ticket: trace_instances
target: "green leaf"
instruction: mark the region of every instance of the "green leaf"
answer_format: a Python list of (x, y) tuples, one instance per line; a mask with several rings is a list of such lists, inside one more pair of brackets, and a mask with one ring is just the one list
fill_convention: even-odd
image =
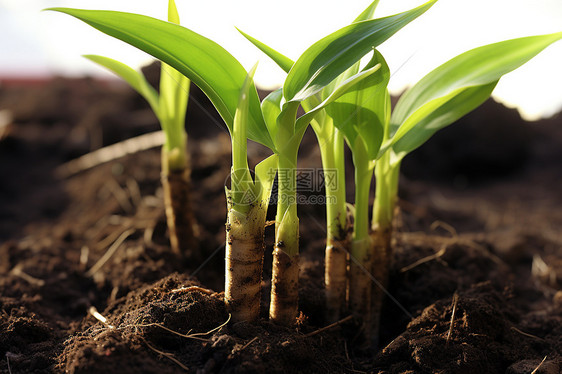
[[(553, 34), (527, 37), (509, 40), (480, 47), (464, 53), (448, 61), (428, 74), (402, 96), (396, 106), (391, 118), (390, 127), (390, 140), (383, 150), (395, 144), (395, 153), (401, 157), (416, 148), (429, 138), (434, 132), (446, 126), (478, 106), (488, 97), (498, 80), (504, 75), (524, 64), (552, 43), (562, 38), (562, 32)], [(399, 144), (400, 139), (409, 137)]]
[[(77, 18), (97, 29), (109, 35), (124, 41), (148, 53), (170, 65), (190, 79), (206, 94), (217, 109), (231, 131), (239, 93), (247, 74), (244, 68), (234, 57), (218, 44), (182, 26), (141, 15), (111, 11), (85, 10), (65, 8), (49, 8), (52, 10), (68, 14)], [(248, 127), (248, 134), (249, 138), (270, 148), (274, 147), (261, 113), (260, 102), (254, 85), (250, 93), (250, 115)]]
[(272, 92), (262, 101), (261, 106), (265, 122), (268, 128), (270, 134), (273, 139), (275, 139), (278, 130), (277, 119), (281, 113), (282, 107), (281, 103), (283, 98), (282, 90), (281, 88)]
[(375, 0), (353, 21), (355, 22), (359, 22), (367, 20), (372, 18), (374, 14), (376, 7), (377, 7), (380, 0)]
[(128, 66), (116, 60), (107, 57), (96, 55), (84, 55), (84, 57), (100, 65), (114, 73), (124, 80), (148, 102), (157, 117), (159, 117), (159, 103), (158, 94), (154, 88), (149, 84), (143, 74)]
[(316, 115), (316, 114), (341, 97), (350, 91), (353, 91), (363, 82), (374, 75), (381, 68), (381, 64), (379, 63), (373, 66), (369, 66), (364, 70), (347, 79), (335, 88), (331, 94), (319, 104), (310, 110), (296, 121), (295, 127), (297, 131), (307, 125)]
[(168, 21), (175, 24), (180, 24), (180, 20), (176, 5), (174, 0), (169, 0), (168, 5)]
[(272, 189), (277, 170), (278, 156), (274, 154), (262, 161), (255, 167), (255, 171), (256, 179), (255, 181), (256, 189), (259, 193), (259, 197), (263, 204), (267, 206), (269, 198), (271, 194)]
[(317, 93), (374, 48), (382, 43), (403, 27), (429, 9), (437, 0), (431, 0), (421, 6), (399, 14), (383, 18), (354, 23), (343, 28), (331, 34), (317, 42), (307, 49), (295, 63), (288, 75), (283, 88), (286, 101), (301, 101)]
[(427, 115), (418, 120), (415, 128), (408, 132), (393, 144), (392, 150), (395, 154), (394, 161), (402, 159), (407, 154), (423, 144), (438, 130), (451, 124), (480, 105), (489, 98), (498, 81), (487, 84), (469, 87), (465, 89), (460, 89), (445, 97), (444, 100), (434, 100), (436, 103), (435, 108)]
[[(166, 134), (166, 148), (170, 150), (176, 147), (181, 147), (186, 145), (183, 139), (185, 136), (185, 118), (189, 94), (190, 82), (184, 75), (169, 65), (163, 62), (160, 71), (160, 94), (159, 98), (160, 120), (162, 126)], [(168, 9), (168, 21), (177, 24), (180, 22), (176, 6), (174, 0), (169, 0)]]
[(358, 142), (362, 141), (368, 157), (371, 161), (376, 159), (383, 139), (385, 125), (388, 120), (389, 113), (388, 104), (390, 99), (387, 88), (390, 77), (390, 70), (382, 55), (375, 49), (373, 57), (365, 69), (374, 66), (380, 66), (379, 71), (360, 82), (326, 108), (328, 115), (333, 118), (333, 123), (344, 135), (353, 152)]
[(241, 30), (237, 28), (238, 31), (248, 40), (269, 57), (283, 70), (288, 73), (293, 65), (294, 61), (282, 54), (258, 40), (249, 35)]

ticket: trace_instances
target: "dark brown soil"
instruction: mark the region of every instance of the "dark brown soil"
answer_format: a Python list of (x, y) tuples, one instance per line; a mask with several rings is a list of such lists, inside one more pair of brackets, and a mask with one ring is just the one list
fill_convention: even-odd
[[(324, 330), (323, 267), (324, 208), (320, 205), (301, 206), (301, 275), (299, 324), (293, 328), (278, 327), (266, 321), (271, 259), (272, 227), (268, 228), (262, 319), (258, 324), (231, 324), (222, 302), (225, 212), (224, 182), (230, 169), (230, 141), (219, 119), (200, 92), (193, 88), (188, 118), (195, 212), (201, 230), (198, 250), (205, 261), (186, 261), (169, 250), (160, 182), (159, 149), (145, 150), (61, 179), (61, 164), (95, 149), (158, 129), (157, 121), (143, 101), (123, 85), (86, 79), (72, 80), (56, 79), (40, 84), (5, 84), (0, 87), (0, 109), (10, 110), (14, 121), (0, 129), (0, 371), (4, 373), (266, 373), (562, 373), (562, 209), (562, 125), (560, 117), (536, 123), (521, 122), (517, 113), (491, 101), (454, 126), (443, 131), (404, 163), (391, 280), (383, 315), (380, 348), (375, 353), (359, 350), (352, 321)], [(300, 167), (319, 167), (319, 154), (313, 136), (307, 135), (301, 151)], [(253, 164), (268, 153), (254, 144), (250, 147)], [(116, 242), (115, 252), (102, 266), (95, 265)]]

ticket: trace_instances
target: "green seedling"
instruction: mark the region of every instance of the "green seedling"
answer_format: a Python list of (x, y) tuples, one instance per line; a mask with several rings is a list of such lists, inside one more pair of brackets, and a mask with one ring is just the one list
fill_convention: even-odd
[[(188, 100), (190, 80), (164, 62), (161, 67), (159, 95), (147, 81), (143, 74), (120, 62), (107, 57), (95, 55), (84, 55), (90, 60), (108, 69), (122, 78), (148, 102), (159, 121), (165, 136), (165, 140), (162, 150), (162, 183), (164, 191), (165, 208), (172, 251), (193, 258), (197, 257), (196, 244), (197, 229), (191, 205), (190, 187), (191, 183), (191, 170), (187, 148), (187, 135), (185, 131), (185, 118)], [(168, 6), (168, 21), (179, 24), (179, 15), (174, 1), (170, 0)]]
[[(349, 95), (365, 97), (373, 94), (366, 89), (390, 74), (386, 69), (364, 80), (316, 116), (311, 122), (319, 143), (324, 174), (335, 172), (336, 183), (325, 184), (327, 229), (325, 264), (326, 312), (327, 320), (336, 321), (346, 308), (348, 253), (356, 253), (359, 247), (365, 247), (368, 240), (368, 218), (369, 188), (374, 162), (362, 162), (370, 159), (364, 156), (356, 157), (357, 154), (367, 152), (350, 122), (351, 116), (355, 114), (355, 103), (336, 104)], [(379, 1), (373, 2), (353, 21), (358, 28), (368, 24), (376, 24), (382, 28), (388, 27), (388, 34), (380, 31), (379, 36), (387, 38), (426, 11), (433, 5), (433, 0), (419, 7), (397, 15), (369, 21), (373, 14)], [(349, 224), (347, 217), (345, 182), (344, 138), (354, 152), (354, 163), (356, 160), (356, 220), (360, 222), (353, 227), (362, 229), (354, 231), (352, 241), (348, 239)], [(359, 59), (386, 39), (373, 43), (369, 50), (360, 55), (350, 56), (355, 58), (353, 64), (340, 74), (336, 80), (302, 103), (303, 108), (307, 111), (329, 95), (339, 83), (359, 72)], [(240, 31), (246, 38), (272, 59), (286, 72), (290, 74), (293, 64), (292, 60), (256, 39)], [(374, 158), (382, 141), (383, 125), (378, 125), (379, 132), (362, 141), (369, 143), (368, 152)], [(357, 126), (371, 126), (365, 116)], [(366, 287), (354, 287), (358, 291), (366, 288), (370, 283), (364, 282)], [(380, 55), (376, 55), (384, 62), (381, 66), (385, 68), (386, 64)], [(376, 66), (376, 63), (371, 63), (366, 69)], [(349, 111), (341, 111), (342, 105)], [(326, 47), (329, 43), (324, 43), (320, 47)], [(364, 91), (358, 87), (365, 87)]]
[[(153, 18), (134, 14), (108, 11), (92, 11), (68, 9), (55, 9), (72, 15), (115, 37), (119, 37), (167, 63), (199, 86), (210, 99), (228, 127), (232, 140), (232, 159), (233, 167), (230, 189), (226, 189), (227, 201), (225, 293), (225, 302), (234, 321), (253, 321), (259, 316), (264, 243), (263, 238), (266, 215), (272, 182), (275, 175), (276, 157), (270, 157), (256, 167), (256, 181), (251, 179), (246, 156), (246, 143), (248, 138), (273, 149), (273, 143), (262, 115), (259, 101), (252, 77), (233, 56), (216, 43), (190, 30), (173, 23), (164, 22)], [(248, 200), (248, 195), (254, 199)]]
[[(308, 124), (322, 109), (343, 94), (351, 87), (377, 70), (378, 66), (354, 75), (338, 85), (328, 97), (304, 115), (297, 119), (297, 110), (303, 101), (319, 92), (351, 64), (361, 57), (371, 49), (373, 41), (379, 43), (390, 35), (403, 20), (399, 18), (389, 20), (383, 24), (374, 23), (346, 28), (322, 40), (307, 50), (295, 64), (282, 89), (272, 93), (260, 104), (254, 85), (250, 84), (249, 94), (239, 96), (248, 83), (248, 73), (232, 56), (217, 44), (183, 27), (144, 16), (110, 11), (93, 11), (56, 8), (56, 10), (73, 15), (107, 34), (121, 39), (151, 54), (169, 64), (189, 78), (202, 89), (211, 100), (225, 121), (233, 137), (239, 137), (234, 128), (235, 118), (245, 118), (245, 127), (249, 138), (269, 147), (276, 154), (279, 172), (289, 172), (289, 177), (279, 181), (276, 228), (276, 248), (274, 252), (274, 269), (270, 318), (279, 323), (292, 324), (296, 318), (298, 294), (298, 220), (296, 212), (296, 175), (295, 170), (298, 147)], [(233, 163), (245, 169), (241, 154), (233, 154)], [(242, 303), (225, 298), (234, 314)], [(227, 280), (237, 277), (237, 266), (229, 266)], [(344, 41), (352, 46), (344, 54), (340, 47)], [(229, 206), (239, 212), (240, 203)], [(237, 182), (238, 187), (252, 184)], [(248, 181), (243, 172), (239, 179)], [(259, 298), (253, 297), (253, 302), (259, 302)], [(227, 284), (226, 290), (234, 288)]]
[[(372, 271), (382, 284), (386, 286), (388, 270), (392, 254), (391, 241), (392, 225), (397, 199), (399, 170), (402, 159), (408, 154), (423, 144), (437, 131), (451, 124), (483, 103), (490, 95), (501, 77), (523, 65), (551, 44), (562, 39), (562, 32), (551, 34), (519, 38), (495, 43), (470, 50), (452, 59), (433, 70), (402, 95), (390, 117), (385, 117), (383, 144), (378, 153), (375, 169), (375, 176), (377, 185), (371, 227), (374, 246), (372, 252), (375, 266)], [(379, 316), (383, 294), (379, 289), (373, 298), (375, 314)], [(378, 321), (375, 321), (374, 337), (378, 332)]]

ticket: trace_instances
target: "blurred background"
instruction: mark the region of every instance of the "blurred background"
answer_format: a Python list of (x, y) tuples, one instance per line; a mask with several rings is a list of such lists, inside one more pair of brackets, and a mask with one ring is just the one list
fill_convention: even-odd
[[(115, 40), (68, 16), (51, 12), (41, 12), (44, 8), (58, 6), (126, 11), (166, 19), (167, 0), (0, 0), (0, 80), (31, 79), (53, 76), (81, 76), (112, 77), (109, 73), (81, 57), (82, 53), (106, 55), (137, 67), (152, 61), (149, 56), (119, 41)], [(435, 6), (380, 47), (390, 66), (393, 74), (390, 85), (391, 92), (396, 95), (441, 63), (467, 50), (481, 45), (516, 37), (562, 31), (562, 0), (440, 0)], [(285, 74), (236, 32), (235, 26), (254, 36), (294, 59), (311, 43), (350, 22), (369, 4), (369, 0), (349, 0), (345, 2), (330, 0), (241, 1), (215, 0), (195, 2), (176, 0), (183, 25), (216, 41), (238, 58), (247, 69), (257, 61), (261, 62), (255, 79), (260, 88), (271, 89), (281, 84)], [(524, 118), (530, 120), (551, 116), (562, 108), (562, 73), (559, 68), (562, 61), (562, 42), (550, 47), (523, 67), (503, 78), (494, 93), (495, 99), (510, 107), (517, 107)], [(381, 17), (407, 10), (421, 4), (423, 0), (381, 1), (375, 15)]]

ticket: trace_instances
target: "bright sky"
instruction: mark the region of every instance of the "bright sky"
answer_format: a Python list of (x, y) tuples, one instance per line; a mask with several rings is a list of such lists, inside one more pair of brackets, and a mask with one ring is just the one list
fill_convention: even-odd
[[(109, 76), (106, 72), (81, 57), (82, 54), (102, 54), (135, 66), (150, 61), (150, 57), (123, 43), (115, 40), (68, 16), (39, 10), (47, 7), (60, 6), (127, 11), (165, 19), (167, 0), (0, 0), (0, 76), (16, 76), (56, 74), (73, 76), (87, 74)], [(473, 47), (515, 37), (562, 31), (562, 0), (440, 0), (430, 10), (399, 32), (379, 48), (386, 58), (393, 74), (390, 85), (391, 92), (397, 94), (443, 62)], [(285, 74), (237, 33), (236, 26), (294, 59), (311, 43), (350, 22), (369, 4), (370, 0), (285, 0), (281, 1), (245, 0), (210, 0), (195, 2), (176, 0), (183, 25), (221, 44), (248, 69), (258, 60), (260, 64), (255, 78), (258, 85), (264, 88), (280, 86)], [(562, 109), (562, 41), (550, 47), (525, 66), (503, 78), (494, 93), (495, 98), (511, 106), (517, 106), (527, 119), (547, 117)], [(406, 10), (421, 4), (424, 0), (381, 0), (375, 16), (386, 16)]]

